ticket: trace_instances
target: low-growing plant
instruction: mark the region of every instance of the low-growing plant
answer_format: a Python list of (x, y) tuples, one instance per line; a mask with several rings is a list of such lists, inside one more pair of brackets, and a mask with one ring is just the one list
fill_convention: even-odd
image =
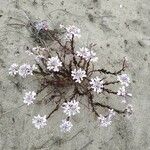
[[(43, 90), (48, 87), (51, 87), (52, 91), (43, 98), (37, 103), (43, 102), (48, 103), (52, 101), (54, 102), (55, 108), (50, 112), (44, 116), (40, 116), (39, 114), (32, 119), (32, 123), (34, 124), (37, 129), (43, 128), (47, 124), (47, 120), (59, 109), (62, 109), (63, 113), (66, 114), (66, 118), (62, 120), (60, 127), (61, 131), (64, 132), (70, 131), (73, 125), (72, 122), (72, 117), (78, 113), (82, 112), (80, 105), (82, 105), (92, 112), (97, 118), (101, 126), (106, 127), (111, 124), (112, 120), (116, 113), (120, 115), (127, 116), (131, 115), (133, 110), (132, 106), (129, 102), (128, 97), (132, 97), (132, 94), (127, 92), (127, 89), (130, 83), (130, 79), (127, 74), (123, 73), (127, 67), (127, 61), (124, 57), (121, 68), (117, 71), (112, 72), (104, 68), (99, 68), (95, 67), (95, 63), (99, 60), (96, 54), (93, 49), (94, 49), (95, 44), (92, 43), (86, 47), (82, 47), (80, 48), (76, 47), (76, 43), (77, 39), (81, 37), (80, 29), (73, 25), (66, 27), (62, 24), (58, 30), (49, 30), (47, 21), (35, 22), (29, 21), (27, 26), (33, 37), (35, 41), (38, 46), (33, 48), (27, 47), (26, 52), (34, 57), (35, 63), (34, 65), (26, 64), (27, 63), (20, 65), (13, 63), (9, 69), (9, 75), (14, 76), (20, 75), (22, 78), (26, 78), (31, 75), (38, 76), (39, 81), (41, 85), (40, 89), (36, 91), (30, 91), (26, 92), (23, 98), (23, 102), (28, 105), (35, 103), (37, 95)], [(123, 110), (115, 108), (110, 105), (104, 104), (100, 98), (96, 99), (103, 94), (112, 94), (117, 96), (122, 97), (122, 101), (125, 105), (125, 109)], [(98, 110), (99, 107), (107, 111), (102, 115)], [(120, 85), (118, 91), (114, 91), (116, 85)], [(86, 104), (83, 104), (83, 99), (86, 99)], [(49, 97), (49, 100), (46, 100), (45, 97)]]

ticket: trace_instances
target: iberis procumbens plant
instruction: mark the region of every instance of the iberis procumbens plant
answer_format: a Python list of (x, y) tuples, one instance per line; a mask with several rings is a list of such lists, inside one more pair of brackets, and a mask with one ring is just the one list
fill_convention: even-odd
[[(75, 115), (79, 115), (79, 113), (82, 113), (81, 105), (85, 107), (91, 111), (96, 116), (100, 126), (107, 127), (111, 124), (113, 119), (116, 114), (127, 116), (131, 115), (133, 110), (132, 106), (129, 102), (129, 98), (132, 94), (128, 92), (128, 88), (131, 82), (129, 76), (124, 72), (127, 67), (127, 61), (124, 57), (121, 68), (117, 71), (111, 72), (104, 68), (96, 68), (95, 64), (98, 60), (98, 58), (93, 50), (94, 44), (87, 45), (86, 47), (76, 47), (77, 40), (81, 37), (81, 33), (80, 29), (73, 25), (70, 25), (66, 27), (61, 24), (59, 30), (50, 30), (46, 21), (38, 22), (32, 22), (30, 21), (28, 25), (33, 36), (38, 45), (37, 47), (31, 48), (27, 47), (26, 53), (34, 57), (35, 63), (33, 65), (26, 63), (19, 65), (16, 63), (12, 64), (9, 69), (9, 74), (14, 77), (19, 75), (23, 79), (27, 78), (30, 76), (38, 76), (40, 81), (41, 85), (40, 89), (36, 91), (25, 91), (23, 98), (23, 103), (28, 106), (35, 104), (39, 104), (36, 99), (39, 93), (46, 88), (49, 87), (54, 90), (47, 93), (46, 97), (50, 98), (48, 102), (44, 97), (41, 101), (46, 103), (53, 102), (54, 109), (49, 113), (42, 116), (36, 113), (32, 120), (32, 122), (37, 129), (45, 127), (49, 118), (60, 108), (67, 118), (62, 118), (62, 121), (60, 121), (60, 130), (63, 132), (70, 132), (73, 126), (72, 119)], [(115, 108), (110, 105), (104, 104), (100, 98), (102, 94), (106, 94), (115, 95), (120, 97), (121, 101), (125, 106), (123, 110)], [(83, 96), (87, 103), (83, 105)], [(98, 111), (98, 108), (102, 109), (104, 113), (100, 113), (100, 109)], [(117, 88), (119, 90), (113, 90)]]

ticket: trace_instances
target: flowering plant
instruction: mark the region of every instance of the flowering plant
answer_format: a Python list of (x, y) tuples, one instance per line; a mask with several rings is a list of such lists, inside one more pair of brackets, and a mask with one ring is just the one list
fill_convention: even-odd
[[(86, 47), (77, 48), (75, 47), (76, 39), (81, 37), (80, 29), (74, 26), (70, 26), (66, 27), (64, 25), (60, 25), (59, 32), (55, 30), (50, 30), (46, 21), (33, 23), (30, 20), (29, 25), (31, 33), (33, 33), (35, 40), (38, 44), (38, 47), (31, 48), (27, 47), (27, 53), (33, 56), (35, 61), (35, 65), (25, 64), (20, 66), (14, 62), (9, 69), (9, 74), (14, 77), (17, 75), (21, 76), (22, 78), (26, 78), (31, 75), (40, 76), (39, 81), (42, 81), (40, 89), (37, 91), (30, 91), (26, 92), (23, 98), (23, 102), (28, 105), (35, 103), (37, 95), (44, 89), (50, 86), (54, 89), (51, 93), (48, 93), (49, 99), (55, 103), (55, 108), (48, 114), (42, 117), (39, 114), (32, 119), (32, 123), (34, 124), (37, 129), (43, 128), (47, 123), (48, 117), (49, 119), (54, 112), (61, 108), (67, 118), (62, 119), (62, 123), (60, 126), (62, 132), (66, 132), (70, 131), (73, 125), (71, 121), (73, 116), (79, 114), (82, 109), (80, 108), (82, 104), (82, 99), (79, 99), (79, 97), (86, 97), (86, 103), (88, 104), (83, 105), (95, 114), (101, 126), (106, 127), (110, 125), (115, 114), (126, 115), (132, 114), (133, 109), (131, 103), (130, 105), (126, 97), (130, 97), (133, 95), (127, 92), (130, 82), (128, 75), (123, 73), (127, 67), (127, 63), (126, 58), (124, 58), (121, 69), (117, 71), (112, 72), (105, 69), (96, 69), (94, 64), (98, 59), (93, 49), (96, 44), (91, 44)], [(96, 101), (94, 97), (99, 96), (106, 93), (122, 97), (122, 102), (126, 105), (124, 110), (117, 109), (112, 107), (113, 106), (103, 104), (100, 100)], [(108, 111), (106, 112), (108, 113), (102, 114), (96, 108), (100, 107)], [(112, 87), (119, 84), (118, 91), (114, 91)], [(43, 97), (42, 101), (48, 102)], [(69, 94), (68, 93), (68, 88), (70, 89)]]

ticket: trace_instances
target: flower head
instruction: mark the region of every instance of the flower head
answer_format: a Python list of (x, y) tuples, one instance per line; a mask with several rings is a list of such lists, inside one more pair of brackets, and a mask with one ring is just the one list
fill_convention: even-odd
[(100, 116), (98, 118), (99, 122), (100, 120), (100, 125), (103, 127), (109, 127), (107, 126), (111, 125), (112, 121), (112, 119), (115, 115), (115, 113), (112, 108), (111, 111), (109, 108), (109, 114), (106, 116), (104, 116), (100, 114)]
[(98, 57), (96, 57), (96, 53), (95, 52), (91, 50), (89, 53), (89, 58), (87, 59), (93, 61), (91, 62), (96, 62), (98, 59)]
[(133, 95), (131, 93), (127, 93), (126, 88), (127, 87), (123, 86), (121, 87), (120, 87), (117, 93), (117, 95), (125, 97), (128, 96), (132, 97), (131, 96)]
[(66, 38), (67, 38), (71, 39), (73, 34), (74, 37), (80, 38), (81, 37), (80, 33), (80, 29), (74, 26), (68, 25), (70, 26), (66, 27), (67, 33)]
[(62, 65), (62, 63), (57, 56), (55, 57), (49, 58), (48, 62), (47, 63), (47, 68), (48, 70), (52, 70), (56, 72), (60, 71), (59, 70), (59, 67), (63, 66)]
[(86, 58), (89, 56), (89, 49), (85, 47), (82, 47), (82, 49), (81, 47), (79, 51), (76, 51), (77, 55), (77, 56), (81, 57)]
[(104, 88), (103, 83), (104, 83), (103, 80), (102, 80), (98, 77), (94, 78), (92, 78), (90, 82), (91, 86), (91, 87), (94, 91), (95, 92), (99, 93), (102, 92), (103, 86)]
[(32, 124), (34, 124), (35, 128), (39, 129), (42, 128), (48, 124), (46, 123), (47, 122), (46, 117), (46, 116), (45, 114), (42, 118), (39, 114), (38, 116), (34, 116), (34, 118), (32, 120)]
[(24, 101), (23, 102), (28, 105), (32, 104), (33, 102), (36, 98), (35, 99), (36, 94), (33, 90), (32, 92), (30, 91), (28, 92), (26, 92), (24, 98), (23, 96)]
[(38, 22), (35, 23), (35, 27), (38, 31), (43, 30), (48, 30), (48, 24), (46, 20), (42, 20), (44, 21)]
[(98, 118), (99, 122), (100, 120), (100, 125), (103, 127), (109, 127), (107, 126), (111, 125), (112, 121), (107, 117), (104, 116), (100, 114), (100, 116)]
[(78, 106), (79, 104), (79, 102), (75, 100), (71, 100), (73, 101), (67, 102), (62, 104), (62, 108), (65, 110), (63, 111), (66, 115), (70, 116), (73, 115), (73, 117), (76, 113), (80, 113), (80, 107)]
[(73, 69), (75, 70), (71, 71), (71, 75), (73, 78), (73, 80), (77, 80), (75, 82), (81, 83), (81, 81), (82, 81), (85, 76), (86, 78), (86, 72), (80, 68), (79, 70)]
[(87, 48), (86, 47), (82, 47), (81, 49), (80, 47), (80, 51), (76, 51), (77, 55), (78, 56), (83, 58), (88, 61), (90, 60), (94, 62), (98, 60), (98, 57), (96, 57), (96, 53), (95, 52), (91, 50), (91, 51)]
[(125, 111), (126, 109), (126, 114), (128, 118), (133, 112), (133, 106), (130, 104), (127, 105)]
[(38, 68), (34, 63), (32, 66), (32, 70), (37, 70)]
[(25, 78), (29, 75), (33, 75), (33, 70), (35, 69), (35, 65), (31, 66), (30, 64), (24, 64), (20, 66), (18, 72), (21, 77)]
[(117, 78), (119, 82), (120, 80), (121, 85), (123, 85), (127, 87), (128, 85), (129, 87), (130, 79), (127, 74), (121, 74), (123, 75), (118, 75)]
[(17, 76), (16, 75), (18, 72), (18, 64), (14, 63), (10, 66), (9, 71), (9, 75), (13, 76)]
[(62, 24), (59, 25), (59, 26), (61, 29), (66, 27)]
[(35, 57), (35, 61), (39, 62), (43, 59), (45, 59), (45, 56), (41, 55), (38, 55)]
[(109, 113), (108, 118), (111, 119), (115, 116), (115, 113), (113, 109), (109, 109)]
[(43, 48), (39, 46), (35, 47), (31, 48), (33, 49), (27, 49), (26, 52), (27, 54), (34, 57), (35, 61), (39, 63), (41, 60), (47, 60), (46, 53), (47, 55), (47, 48)]
[(62, 119), (62, 124), (60, 126), (61, 132), (70, 132), (70, 131), (72, 127), (73, 126), (71, 122), (64, 119), (63, 121)]

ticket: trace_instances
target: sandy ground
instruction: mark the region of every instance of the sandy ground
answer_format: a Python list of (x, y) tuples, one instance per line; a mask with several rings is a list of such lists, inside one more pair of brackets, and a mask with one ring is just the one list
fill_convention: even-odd
[[(62, 1), (58, 0), (36, 0), (34, 3), (33, 0), (0, 0), (0, 150), (150, 150), (150, 65), (150, 0), (128, 0), (124, 1), (120, 0), (66, 0)], [(117, 69), (118, 63), (125, 56), (128, 58), (130, 67), (128, 71), (132, 79), (132, 92), (133, 96), (132, 101), (134, 108), (134, 113), (132, 117), (128, 119), (117, 116), (111, 127), (107, 128), (108, 129), (98, 127), (97, 123), (92, 114), (85, 109), (82, 110), (81, 115), (76, 116), (74, 119), (74, 127), (71, 133), (64, 135), (59, 131), (59, 125), (61, 120), (64, 116), (61, 110), (54, 115), (52, 117), (45, 128), (40, 130), (35, 129), (31, 122), (33, 116), (38, 113), (43, 114), (47, 114), (51, 109), (51, 105), (43, 106), (37, 106), (33, 105), (30, 107), (22, 106), (23, 102), (22, 101), (23, 91), (26, 89), (30, 90), (37, 89), (37, 83), (33, 82), (34, 77), (29, 78), (26, 80), (10, 78), (8, 74), (8, 69), (11, 64), (15, 62), (20, 64), (24, 62), (31, 62), (31, 59), (26, 55), (24, 53), (26, 46), (36, 46), (25, 27), (17, 26), (10, 26), (11, 23), (21, 23), (20, 19), (27, 23), (27, 19), (23, 11), (23, 10), (27, 11), (34, 20), (48, 20), (49, 24), (51, 28), (57, 27), (61, 23), (68, 25), (73, 24), (81, 28), (82, 33), (82, 37), (78, 43), (80, 45), (86, 45), (91, 42), (97, 43), (95, 50), (97, 53), (100, 61), (97, 65), (101, 67), (107, 67), (113, 70)], [(110, 97), (109, 101), (113, 101), (115, 97)]]

